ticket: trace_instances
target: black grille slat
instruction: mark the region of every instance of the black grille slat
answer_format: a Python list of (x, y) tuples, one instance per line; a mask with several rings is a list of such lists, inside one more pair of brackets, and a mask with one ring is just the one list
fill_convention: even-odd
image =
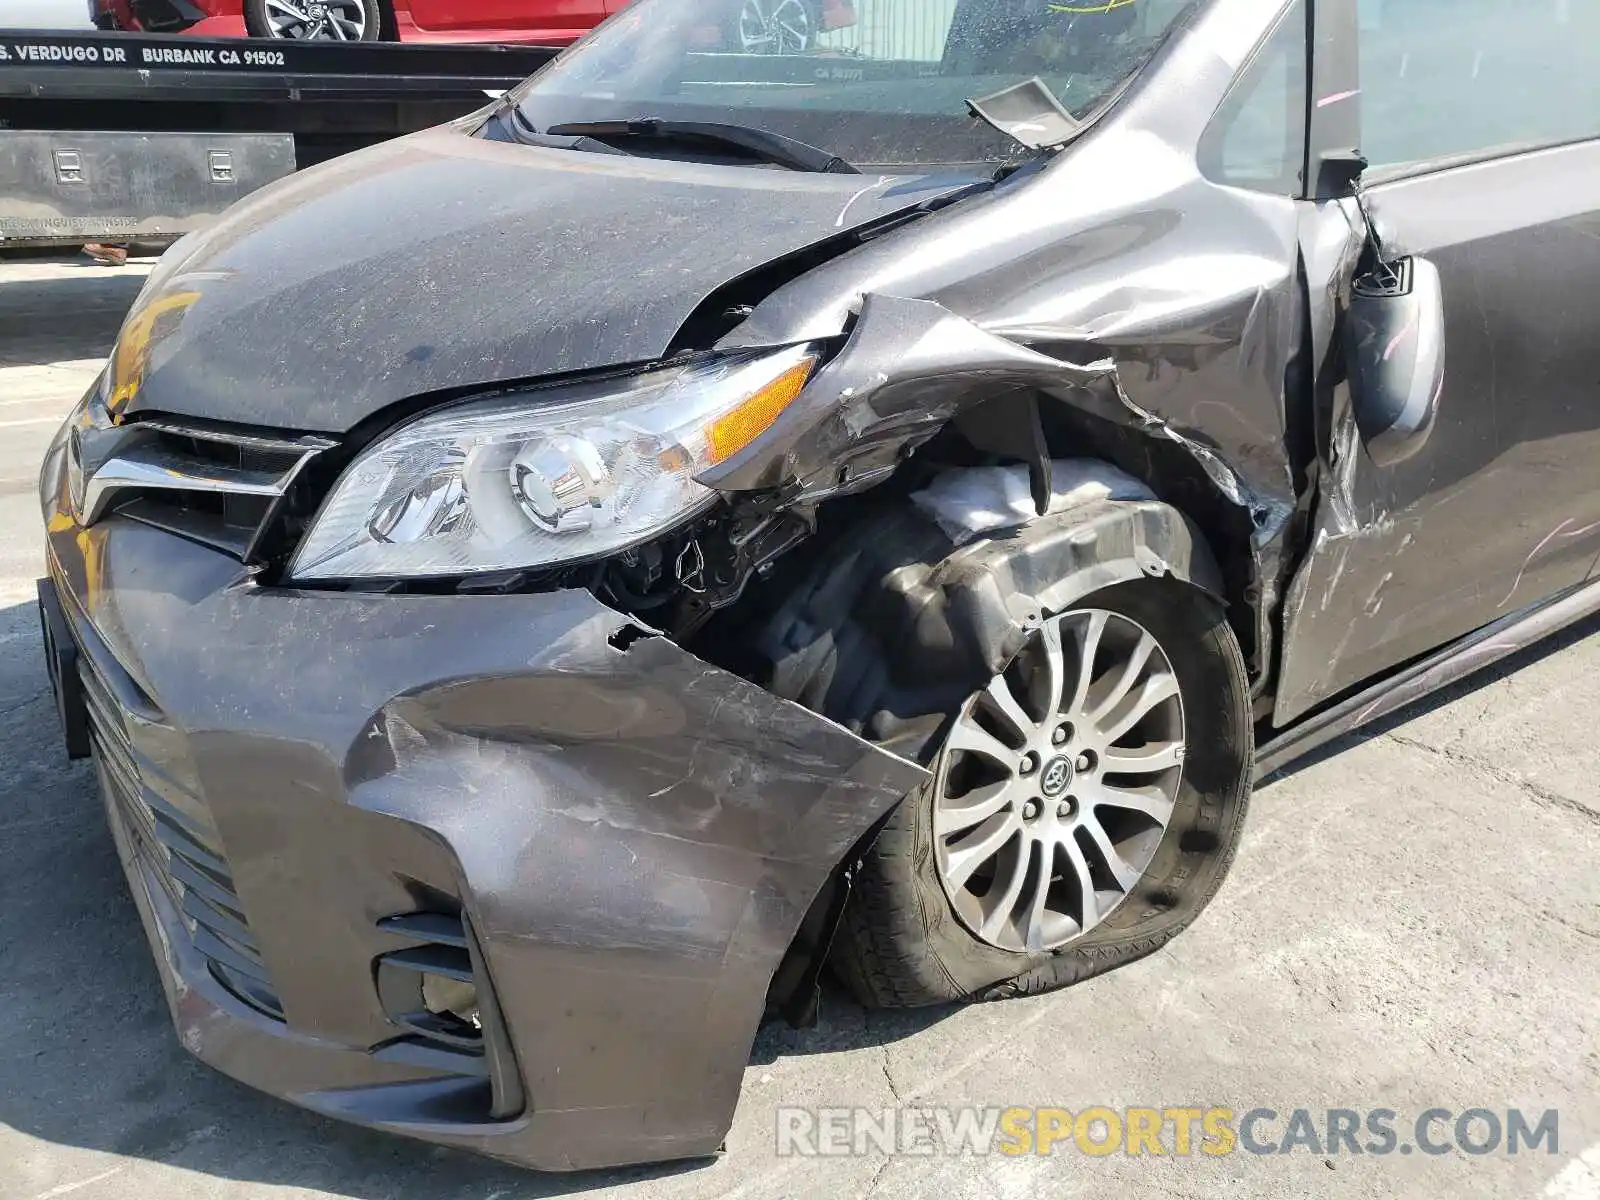
[(169, 856), (167, 864), (169, 872), (186, 891), (196, 893), (208, 900), (212, 905), (233, 912), (243, 919), (244, 915), (239, 906), (239, 899), (233, 891), (179, 856)]
[(489, 1063), (482, 1054), (463, 1051), (416, 1036), (399, 1037), (370, 1051), (371, 1057), (378, 1061), (395, 1063), (454, 1074), (490, 1077)]
[[(91, 740), (101, 767), (102, 777), (138, 855), (182, 917), (194, 949), (207, 959), (219, 981), (240, 998), (277, 1019), (282, 1019), (282, 1008), (233, 883), (231, 871), (215, 831), (202, 816), (203, 804), (139, 754), (116, 705), (110, 688), (98, 670), (83, 669)], [(139, 721), (152, 725), (148, 711), (136, 715)], [(90, 655), (80, 653), (79, 662), (86, 663)]]
[(202, 823), (197, 815), (180, 807), (169, 798), (172, 785), (170, 780), (156, 779), (168, 786), (160, 791), (152, 786), (152, 772), (146, 762), (137, 762), (138, 776), (143, 784), (142, 797), (154, 816), (194, 842), (220, 857), (221, 853), (215, 831)]
[[(318, 438), (285, 439), (223, 430), (164, 419), (142, 421), (127, 428), (132, 441), (112, 463), (114, 469), (130, 463), (147, 468), (143, 475), (102, 471), (106, 489), (105, 510), (205, 545), (241, 560), (245, 558), (304, 461), (334, 444)], [(163, 474), (153, 481), (147, 470), (157, 465)]]
[(98, 675), (88, 664), (88, 655), (79, 655), (80, 666), (79, 676), (83, 684), (84, 697), (90, 716), (101, 728), (101, 734), (126, 756), (130, 751), (131, 744), (126, 724), (118, 707)]
[[(118, 810), (137, 854), (143, 862), (153, 865), (160, 864), (161, 858), (159, 850), (126, 804), (118, 804)], [(170, 875), (157, 867), (151, 873), (174, 906), (181, 908), (183, 897), (182, 889)]]
[(155, 838), (168, 852), (182, 857), (192, 866), (211, 876), (218, 884), (232, 892), (233, 882), (226, 862), (169, 826), (152, 820), (152, 827)]
[(222, 938), (204, 926), (196, 925), (190, 932), (196, 950), (207, 958), (221, 963), (233, 971), (250, 977), (262, 984), (270, 986), (271, 981), (262, 962)]
[[(525, 1111), (526, 1093), (507, 1030), (471, 920), (463, 907), (441, 905), (432, 909), (382, 917), (376, 924), (381, 931), (419, 943), (384, 953), (375, 960), (379, 998), (389, 1019), (408, 1034), (371, 1051), (374, 1057), (487, 1078), (486, 1115), (491, 1120), (506, 1120)], [(438, 976), (473, 985), (470, 1014), (459, 1008), (457, 1000), (435, 991), (430, 998), (428, 976)]]
[(393, 1018), (398, 1025), (428, 1039), (471, 1053), (482, 1053), (483, 1044), (481, 1031), (474, 1026), (437, 1015), (426, 1010), (397, 1014)]
[(475, 977), (468, 952), (444, 945), (433, 944), (396, 951), (385, 955), (383, 961), (406, 970), (438, 975), (465, 983), (475, 983)]
[(243, 923), (240, 914), (232, 914), (202, 898), (198, 893), (186, 890), (182, 906), (183, 911), (198, 924), (204, 926), (215, 935), (229, 942), (256, 962), (261, 962), (259, 947), (250, 931)]
[(231, 971), (223, 964), (213, 960), (210, 964), (212, 973), (229, 991), (280, 1022), (285, 1019), (281, 1002), (269, 985), (262, 985), (252, 977)]
[(233, 881), (232, 872), (204, 798), (174, 778), (170, 769), (152, 761), (148, 751), (161, 750), (161, 762), (178, 766), (176, 735), (156, 703), (110, 652), (73, 593), (56, 581), (79, 651), (77, 658), (92, 747), (101, 771), (102, 783), (137, 856), (180, 914), (195, 949), (207, 959), (217, 980), (238, 998), (280, 1021), (282, 1009)]
[(468, 947), (467, 937), (459, 917), (441, 913), (420, 912), (384, 918), (378, 922), (378, 929), (418, 940), (435, 943), (466, 951)]
[(128, 720), (159, 725), (164, 719), (159, 710), (134, 680), (110, 657), (110, 653), (80, 610), (75, 615), (74, 630), (79, 636), (80, 675), (88, 687), (96, 691), (110, 714), (115, 715), (114, 725), (123, 741), (129, 739)]
[(158, 443), (176, 455), (200, 463), (266, 473), (283, 473), (292, 469), (305, 451), (300, 447), (284, 448), (204, 437), (196, 433), (181, 433), (168, 427), (155, 434)]
[[(225, 862), (215, 830), (200, 825), (197, 821), (176, 807), (148, 786), (148, 774), (141, 770), (138, 777), (146, 784), (141, 789), (141, 797), (157, 822), (171, 829), (173, 835), (191, 844), (208, 855), (219, 863)], [(231, 875), (224, 864), (220, 872), (225, 875)]]
[(154, 496), (139, 496), (119, 504), (114, 510), (120, 515), (219, 550), (233, 557), (242, 559), (260, 523), (266, 519), (267, 507), (265, 502), (255, 505), (256, 520), (246, 520), (239, 508), (230, 509), (229, 498), (198, 493), (171, 492)]
[(89, 709), (89, 723), (92, 737), (101, 754), (107, 769), (115, 776), (118, 784), (131, 794), (137, 794), (140, 790), (138, 773), (127, 747), (116, 740), (114, 735), (108, 735), (103, 717), (91, 702)]

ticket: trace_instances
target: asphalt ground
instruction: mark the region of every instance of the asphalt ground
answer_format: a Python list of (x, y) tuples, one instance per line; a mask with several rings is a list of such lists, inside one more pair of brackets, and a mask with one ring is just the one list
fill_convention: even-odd
[[(983, 1197), (1453, 1197), (1600, 1198), (1600, 622), (1588, 622), (1356, 737), (1258, 791), (1234, 875), (1199, 923), (1160, 954), (1083, 986), (1039, 998), (922, 1013), (868, 1013), (830, 993), (817, 1029), (768, 1029), (757, 1041), (726, 1155), (711, 1164), (549, 1177), (336, 1124), (250, 1091), (202, 1067), (180, 1049), (86, 769), (64, 762), (46, 687), (32, 596), (41, 565), (41, 526), (32, 478), (50, 433), (91, 380), (150, 264), (107, 269), (77, 258), (0, 258), (0, 990), (0, 1197), (4, 1200), (262, 1200), (285, 1197), (684, 1200), (706, 1197)], [(1047, 1154), (884, 1154), (865, 1136), (860, 1154), (780, 1154), (778, 1132), (832, 1129), (813, 1110), (851, 1106), (907, 1112), (1034, 1106), (1064, 1110), (1192, 1107), (1274, 1111), (1251, 1125), (1251, 1144), (1287, 1152), (1176, 1153), (1175, 1124), (1162, 1135), (1163, 1153), (1088, 1155), (1069, 1134)], [(1554, 1110), (1557, 1135), (1521, 1152), (1468, 1153), (1453, 1137), (1454, 1114), (1519, 1109), (1530, 1126)], [(1302, 1108), (1318, 1143), (1327, 1142), (1328, 1109), (1393, 1110), (1394, 1151), (1357, 1153), (1288, 1136)], [(1433, 1108), (1453, 1115), (1424, 1125), (1439, 1155), (1413, 1144), (1417, 1117)], [(1482, 1115), (1468, 1122), (1466, 1143), (1481, 1147), (1489, 1130)], [(852, 1148), (801, 1135), (787, 1149)], [(1091, 1149), (1108, 1131), (1097, 1121), (1087, 1128)]]

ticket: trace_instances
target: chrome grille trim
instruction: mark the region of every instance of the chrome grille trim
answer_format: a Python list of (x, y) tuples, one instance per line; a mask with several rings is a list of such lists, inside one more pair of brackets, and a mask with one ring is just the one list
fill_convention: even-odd
[(221, 431), (207, 427), (201, 427), (164, 419), (146, 419), (128, 427), (266, 452), (289, 454), (312, 453), (332, 448), (336, 443), (328, 439), (314, 436), (281, 438), (266, 434)]
[(311, 460), (337, 444), (319, 436), (280, 437), (263, 433), (239, 432), (166, 418), (143, 420), (119, 426), (93, 419), (74, 427), (67, 449), (69, 490), (76, 518), (87, 527), (116, 510), (131, 518), (221, 549), (247, 560), (286, 494)]
[(286, 471), (274, 472), (190, 460), (157, 442), (137, 442), (107, 458), (84, 483), (81, 522), (87, 526), (98, 521), (113, 502), (129, 493), (184, 492), (278, 498), (284, 494), (302, 468), (320, 449), (304, 449)]

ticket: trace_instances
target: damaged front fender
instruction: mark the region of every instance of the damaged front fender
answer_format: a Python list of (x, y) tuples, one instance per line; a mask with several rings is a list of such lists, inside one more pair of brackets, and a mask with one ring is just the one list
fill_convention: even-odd
[(986, 331), (932, 301), (869, 294), (845, 349), (823, 369), (794, 404), (785, 409), (767, 435), (699, 479), (702, 483), (725, 492), (777, 489), (805, 498), (856, 491), (875, 482), (963, 410), (1019, 389), (1056, 393), (1109, 381), (1116, 369), (1109, 359), (1082, 366), (1062, 361)]

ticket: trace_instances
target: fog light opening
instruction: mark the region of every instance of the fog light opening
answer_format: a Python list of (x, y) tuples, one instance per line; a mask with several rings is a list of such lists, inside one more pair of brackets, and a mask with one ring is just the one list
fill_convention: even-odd
[(424, 1007), (436, 1017), (453, 1018), (481, 1032), (482, 1024), (476, 986), (472, 983), (432, 973), (424, 973), (422, 979), (422, 994)]

